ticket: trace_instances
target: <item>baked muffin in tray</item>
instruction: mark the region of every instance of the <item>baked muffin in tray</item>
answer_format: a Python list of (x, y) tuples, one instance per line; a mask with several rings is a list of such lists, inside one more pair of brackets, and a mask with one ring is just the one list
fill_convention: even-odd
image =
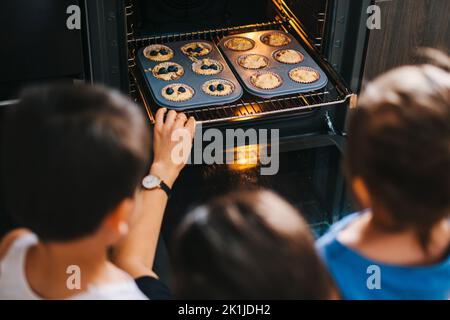
[(224, 43), (224, 46), (229, 49), (233, 51), (247, 51), (253, 49), (255, 45), (254, 41), (248, 38), (236, 36), (229, 39)]
[(186, 44), (185, 45), (181, 47), (181, 50), (185, 55), (193, 57), (199, 57), (207, 55), (212, 51), (212, 45), (206, 42), (197, 41), (199, 42), (193, 42)]
[(240, 66), (247, 69), (251, 69), (253, 70), (258, 69), (262, 69), (268, 66), (269, 62), (268, 58), (262, 55), (256, 54), (247, 54), (249, 55), (244, 55), (239, 57), (237, 61)]
[(263, 72), (257, 72), (250, 76), (250, 81), (255, 87), (266, 90), (269, 90), (277, 88), (282, 85), (283, 81), (281, 77), (277, 74), (273, 72), (265, 71), (261, 71)]
[(265, 44), (270, 46), (279, 47), (284, 46), (290, 43), (291, 41), (290, 37), (285, 34), (285, 33), (281, 32), (277, 32), (273, 31), (274, 32), (270, 32), (263, 34), (260, 38), (261, 42)]
[(234, 92), (235, 87), (233, 83), (227, 80), (223, 79), (215, 79), (207, 81), (202, 85), (202, 90), (207, 94), (213, 96), (226, 96)]
[(167, 61), (173, 58), (174, 54), (173, 50), (167, 46), (158, 44), (153, 44), (155, 45), (150, 45), (145, 48), (143, 52), (144, 56), (148, 59), (152, 61), (159, 61), (157, 62)]
[(175, 84), (170, 84), (164, 87), (161, 91), (161, 95), (167, 100), (175, 102), (180, 102), (189, 100), (194, 96), (195, 92), (193, 88), (185, 84), (177, 83), (173, 83)]
[(164, 62), (155, 66), (152, 71), (153, 76), (158, 79), (166, 81), (176, 80), (180, 78), (184, 75), (184, 68), (180, 65), (174, 62)]
[(319, 80), (320, 78), (320, 73), (316, 70), (312, 68), (308, 67), (298, 67), (289, 71), (289, 77), (294, 81), (300, 83), (307, 84), (315, 82)]
[(192, 71), (198, 74), (203, 75), (215, 75), (220, 73), (223, 69), (223, 65), (218, 61), (213, 59), (205, 58), (192, 63)]
[(288, 64), (296, 64), (301, 62), (305, 59), (304, 58), (303, 54), (298, 51), (291, 49), (283, 49), (276, 51), (273, 55), (274, 59), (281, 63)]

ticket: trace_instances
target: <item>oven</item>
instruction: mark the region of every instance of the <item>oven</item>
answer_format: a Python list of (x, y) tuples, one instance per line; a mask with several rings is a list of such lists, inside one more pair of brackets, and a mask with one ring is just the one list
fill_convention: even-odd
[[(128, 76), (128, 82), (122, 88), (144, 107), (151, 123), (158, 107), (149, 93), (136, 62), (136, 51), (150, 44), (169, 44), (174, 41), (189, 40), (208, 40), (217, 44), (223, 37), (246, 32), (277, 29), (288, 32), (298, 40), (329, 77), (329, 83), (325, 88), (311, 92), (263, 99), (246, 92), (236, 103), (187, 110), (186, 115), (195, 117), (204, 128), (275, 128), (280, 130), (280, 170), (275, 176), (260, 176), (257, 166), (205, 165), (191, 165), (185, 169), (174, 189), (174, 194), (168, 208), (163, 230), (167, 240), (188, 209), (211, 198), (239, 188), (265, 187), (275, 190), (301, 210), (317, 234), (321, 234), (333, 222), (353, 209), (348, 199), (341, 167), (343, 145), (345, 141), (345, 120), (348, 109), (354, 107), (364, 55), (366, 32), (365, 24), (368, 1), (350, 5), (350, 1), (314, 1), (254, 0), (244, 1), (145, 1), (133, 0), (118, 3), (126, 32), (126, 51), (127, 65), (122, 72)], [(208, 18), (208, 10), (216, 18)]]
[[(119, 89), (141, 105), (152, 125), (158, 106), (150, 94), (136, 62), (136, 51), (150, 44), (168, 44), (182, 40), (208, 40), (217, 44), (223, 37), (246, 32), (277, 29), (288, 32), (303, 46), (326, 74), (329, 80), (325, 88), (311, 92), (261, 99), (247, 92), (238, 101), (222, 105), (202, 107), (186, 111), (186, 115), (195, 117), (204, 130), (211, 128), (222, 130), (232, 128), (279, 129), (280, 171), (274, 176), (260, 176), (257, 166), (205, 165), (188, 165), (175, 185), (164, 222), (163, 233), (166, 239), (170, 238), (174, 229), (189, 209), (211, 198), (239, 188), (267, 187), (278, 192), (301, 210), (319, 235), (333, 222), (352, 210), (341, 169), (342, 153), (345, 143), (345, 126), (348, 110), (356, 105), (364, 63), (368, 31), (366, 27), (367, 9), (371, 0), (164, 0), (78, 0), (82, 15), (82, 27), (78, 34), (82, 59), (79, 70), (65, 76), (77, 81), (100, 83)], [(244, 144), (243, 148), (257, 148)]]
[(192, 116), (205, 127), (275, 125), (289, 131), (289, 121), (297, 132), (307, 134), (340, 133), (344, 131), (346, 111), (357, 102), (354, 93), (358, 88), (364, 54), (366, 31), (364, 27), (366, 17), (365, 10), (370, 1), (361, 1), (357, 4), (344, 0), (298, 1), (271, 0), (225, 1), (189, 0), (154, 0), (96, 1), (86, 1), (88, 19), (96, 23), (89, 23), (92, 65), (97, 66), (106, 65), (101, 72), (90, 70), (93, 80), (103, 82), (120, 88), (144, 106), (151, 122), (158, 107), (149, 93), (136, 63), (136, 51), (150, 44), (169, 44), (174, 41), (189, 40), (209, 40), (217, 43), (225, 36), (246, 32), (276, 29), (287, 31), (297, 39), (325, 72), (329, 79), (329, 84), (323, 89), (302, 94), (262, 99), (247, 93), (239, 100), (230, 104), (193, 109), (185, 113)]

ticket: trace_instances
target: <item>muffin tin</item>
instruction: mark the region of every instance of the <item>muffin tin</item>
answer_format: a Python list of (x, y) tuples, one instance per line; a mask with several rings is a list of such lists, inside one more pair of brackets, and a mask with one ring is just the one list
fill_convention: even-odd
[[(220, 41), (219, 46), (231, 66), (235, 71), (246, 90), (255, 95), (264, 98), (270, 98), (274, 96), (279, 96), (312, 91), (320, 89), (327, 85), (328, 79), (324, 72), (301, 45), (290, 34), (277, 30), (267, 30), (265, 31), (245, 33), (226, 37)], [(282, 84), (274, 89), (262, 89), (254, 86), (250, 79), (253, 74), (258, 72), (271, 72), (280, 76), (282, 80)], [(289, 77), (289, 72), (293, 69), (298, 67), (306, 67), (314, 69), (319, 73), (320, 77), (317, 81), (307, 84), (300, 83), (293, 80)], [(269, 61), (268, 66), (257, 70), (247, 69), (241, 66), (238, 61), (241, 56), (249, 54), (256, 54), (265, 56)], [(292, 49), (300, 52), (304, 57), (303, 61), (296, 64), (287, 64), (279, 62), (273, 57), (274, 53), (283, 49)], [(255, 44), (252, 49), (245, 51), (236, 51), (229, 49), (225, 46), (226, 41), (234, 37), (242, 37), (250, 39)], [(292, 41), (283, 46), (271, 46), (262, 42), (261, 39), (264, 35), (272, 33), (281, 33)]]
[[(194, 40), (190, 41), (183, 41), (173, 42), (164, 44), (174, 51), (174, 57), (168, 61), (177, 63), (183, 67), (184, 71), (184, 75), (175, 80), (166, 81), (158, 79), (152, 75), (152, 69), (161, 62), (152, 61), (146, 58), (143, 53), (145, 48), (141, 48), (138, 52), (138, 62), (151, 93), (157, 104), (163, 107), (167, 107), (172, 109), (183, 110), (200, 107), (230, 103), (239, 99), (243, 93), (243, 89), (215, 44), (209, 41), (199, 40)], [(167, 100), (162, 96), (161, 92), (167, 85), (178, 83), (184, 84), (193, 88), (194, 92), (194, 96), (190, 100), (176, 102)], [(202, 85), (206, 82), (214, 79), (223, 79), (231, 82), (234, 86), (234, 90), (231, 94), (224, 96), (211, 96), (202, 91)], [(222, 64), (223, 69), (220, 73), (213, 75), (200, 75), (192, 71), (192, 65), (195, 59), (200, 60), (203, 58), (208, 58), (216, 60)], [(191, 58), (186, 55), (181, 51), (181, 47), (191, 42), (204, 42), (209, 43), (212, 49), (210, 53), (201, 57)]]

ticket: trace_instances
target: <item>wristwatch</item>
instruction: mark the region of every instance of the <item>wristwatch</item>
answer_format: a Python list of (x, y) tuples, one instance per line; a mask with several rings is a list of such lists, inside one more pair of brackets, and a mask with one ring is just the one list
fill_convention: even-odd
[(148, 175), (142, 179), (142, 185), (145, 189), (149, 190), (153, 190), (159, 188), (163, 190), (167, 195), (170, 199), (171, 193), (171, 189), (163, 180), (158, 177), (154, 175)]

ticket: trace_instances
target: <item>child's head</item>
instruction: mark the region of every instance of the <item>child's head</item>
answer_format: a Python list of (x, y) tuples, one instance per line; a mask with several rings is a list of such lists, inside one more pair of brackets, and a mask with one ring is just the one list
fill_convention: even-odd
[(315, 251), (314, 240), (307, 225), (298, 212), (290, 205), (272, 192), (266, 191), (243, 191), (225, 196), (195, 210), (188, 215), (180, 227), (175, 239), (173, 256), (176, 294), (181, 298), (234, 299), (327, 299), (333, 295), (333, 287), (330, 278)]
[(123, 231), (123, 224), (131, 213), (134, 205), (134, 195), (140, 179), (144, 175), (149, 153), (149, 131), (144, 118), (138, 107), (118, 93), (99, 87), (79, 85), (77, 86), (53, 86), (39, 87), (25, 91), (21, 96), (19, 104), (9, 110), (5, 123), (3, 147), (3, 178), (7, 208), (19, 226), (28, 228), (37, 234), (41, 240), (48, 242), (66, 242), (92, 235), (99, 231), (103, 231), (103, 238), (115, 242)]
[[(423, 244), (427, 241), (429, 229), (450, 215), (450, 74), (446, 68), (425, 64), (423, 65), (402, 67), (389, 72), (370, 83), (361, 97), (359, 107), (352, 112), (348, 132), (349, 136), (346, 163), (346, 170), (357, 197), (365, 205), (386, 213), (394, 227), (406, 226), (418, 232)], [(439, 54), (443, 65), (448, 58), (444, 54)]]

